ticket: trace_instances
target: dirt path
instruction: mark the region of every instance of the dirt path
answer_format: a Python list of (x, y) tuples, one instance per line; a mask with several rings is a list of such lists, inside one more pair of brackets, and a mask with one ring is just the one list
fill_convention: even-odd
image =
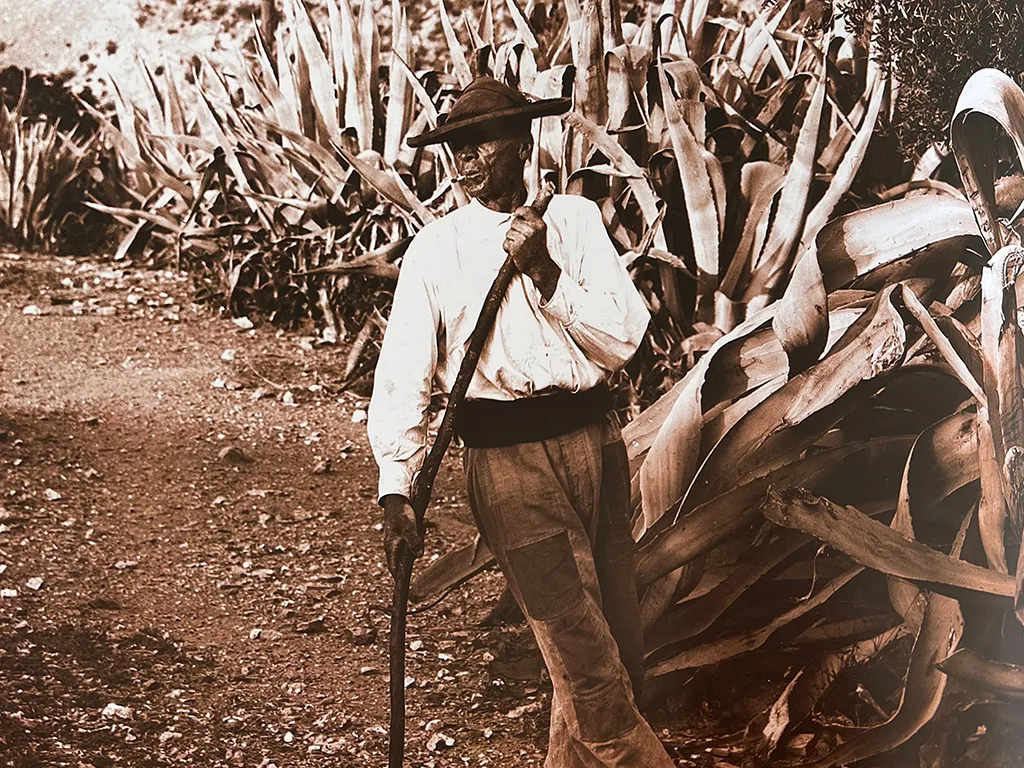
[[(186, 302), (184, 285), (165, 275), (122, 273), (100, 266), (0, 254), (0, 589), (0, 750), (16, 765), (212, 765), (279, 766), (383, 764), (386, 744), (386, 640), (390, 579), (380, 559), (375, 472), (360, 420), (366, 400), (329, 391), (343, 358), (336, 350), (312, 348), (296, 334), (277, 340), (269, 327), (247, 332)], [(488, 674), (488, 660), (524, 652), (520, 628), (482, 631), (475, 627), (501, 585), (494, 576), (481, 579), (410, 623), (410, 754), (415, 765), (537, 765), (543, 747), (546, 692), (540, 679), (518, 683)], [(443, 471), (432, 547), (464, 541), (472, 532), (453, 459)], [(437, 730), (454, 739), (453, 747), (432, 753), (425, 745)], [(511, 719), (506, 713), (525, 703), (530, 711)], [(31, 305), (44, 314), (22, 314)]]

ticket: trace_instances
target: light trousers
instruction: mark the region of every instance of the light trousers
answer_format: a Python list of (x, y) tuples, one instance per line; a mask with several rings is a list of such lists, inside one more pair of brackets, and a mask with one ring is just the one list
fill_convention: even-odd
[(608, 421), (557, 438), (496, 448), (466, 448), (465, 461), (470, 501), (479, 529), (494, 555), (535, 636), (553, 684), (549, 746), (544, 768), (672, 768), (673, 762), (635, 705), (642, 679), (642, 640), (633, 566), (633, 542), (630, 535), (628, 459), (617, 426)]

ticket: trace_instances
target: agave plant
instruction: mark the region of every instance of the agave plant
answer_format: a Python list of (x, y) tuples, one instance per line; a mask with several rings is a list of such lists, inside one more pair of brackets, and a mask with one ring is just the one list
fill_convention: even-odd
[(82, 229), (75, 230), (72, 223), (81, 219), (86, 211), (82, 205), (87, 192), (96, 193), (99, 186), (94, 177), (103, 161), (104, 152), (99, 136), (81, 137), (63, 132), (53, 123), (24, 116), (23, 100), (11, 111), (0, 100), (0, 240), (19, 247), (52, 250), (75, 250), (72, 231), (82, 234)]
[[(343, 318), (354, 314), (338, 302), (352, 272), (392, 275), (403, 244), (426, 222), (466, 202), (445, 147), (415, 152), (401, 142), (405, 134), (430, 126), (474, 73), (494, 73), (537, 97), (572, 94), (577, 109), (563, 120), (547, 119), (537, 125), (534, 182), (544, 170), (557, 170), (564, 190), (588, 195), (600, 202), (608, 227), (645, 289), (657, 318), (647, 350), (629, 371), (648, 393), (633, 403), (634, 410), (671, 385), (693, 360), (748, 313), (776, 299), (789, 281), (797, 246), (812, 237), (851, 188), (885, 95), (885, 81), (875, 70), (848, 112), (828, 94), (851, 91), (850, 77), (839, 76), (819, 34), (787, 5), (739, 19), (709, 18), (706, 2), (671, 3), (641, 24), (623, 24), (616, 2), (551, 4), (544, 29), (536, 31), (516, 2), (506, 2), (505, 40), (496, 9), (488, 1), (478, 22), (467, 10), (455, 21), (442, 0), (436, 6), (449, 54), (449, 71), (416, 71), (407, 18), (399, 2), (392, 4), (392, 48), (383, 54), (372, 7), (364, 2), (357, 13), (348, 0), (327, 2), (327, 29), (319, 29), (299, 0), (287, 0), (273, 46), (254, 33), (252, 54), (231, 77), (205, 64), (196, 75), (195, 110), (188, 116), (169, 68), (161, 80), (142, 66), (150, 96), (143, 107), (119, 100), (120, 143), (138, 206), (109, 212), (132, 226), (121, 251), (145, 235), (155, 247), (219, 276), (215, 286), (237, 310), (252, 302), (235, 297), (264, 293), (292, 319), (308, 312), (326, 324), (328, 317), (310, 297), (323, 292)], [(293, 237), (316, 241), (316, 248), (289, 246)], [(276, 258), (278, 248), (316, 256)], [(795, 114), (804, 114), (799, 131), (786, 132)], [(831, 175), (826, 184), (816, 180), (819, 169)]]

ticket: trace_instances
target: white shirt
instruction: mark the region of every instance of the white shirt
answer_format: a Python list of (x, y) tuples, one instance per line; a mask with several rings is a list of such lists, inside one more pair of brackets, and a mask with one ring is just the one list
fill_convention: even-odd
[[(491, 210), (475, 200), (421, 229), (405, 254), (376, 371), (368, 422), (369, 439), (380, 471), (379, 496), (396, 493), (410, 497), (413, 479), (426, 456), (427, 412), (433, 386), (450, 393), (486, 295), (506, 256), (502, 246), (512, 215)], [(592, 388), (632, 358), (646, 330), (650, 315), (608, 236), (598, 206), (580, 196), (555, 195), (544, 216), (549, 254), (562, 271), (550, 300), (545, 302), (530, 277), (515, 275), (497, 314), (493, 333), (483, 351), (467, 393), (469, 399), (512, 400), (555, 388), (578, 392)]]

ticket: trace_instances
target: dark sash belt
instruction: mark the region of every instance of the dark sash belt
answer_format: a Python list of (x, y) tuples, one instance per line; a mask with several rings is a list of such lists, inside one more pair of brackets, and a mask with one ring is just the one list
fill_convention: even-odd
[(481, 399), (464, 401), (456, 417), (456, 431), (467, 447), (480, 448), (505, 446), (554, 438), (600, 422), (612, 407), (612, 395), (603, 384), (578, 394), (565, 391), (508, 401)]

